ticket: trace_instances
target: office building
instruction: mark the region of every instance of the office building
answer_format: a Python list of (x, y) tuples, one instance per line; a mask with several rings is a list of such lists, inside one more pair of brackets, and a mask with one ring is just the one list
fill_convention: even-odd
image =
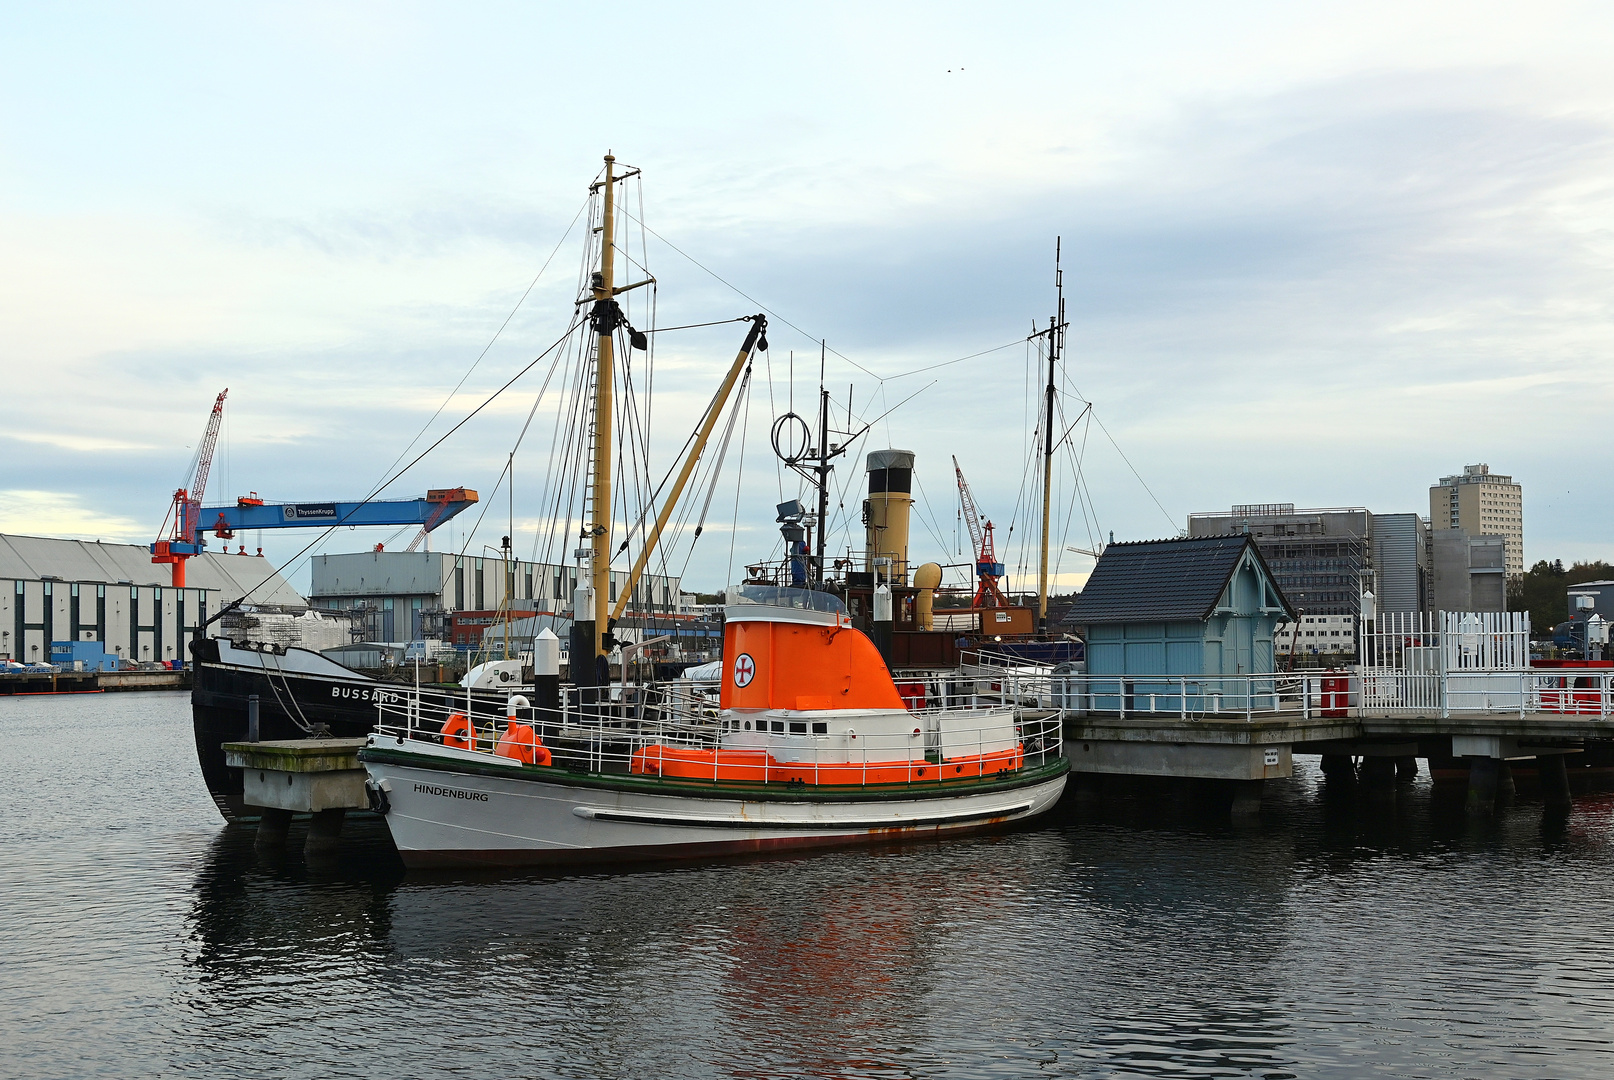
[[(1263, 502), (1259, 504), (1236, 505), (1226, 513), (1189, 513), (1188, 536), (1225, 536), (1238, 533), (1251, 535), (1282, 593), (1303, 615), (1341, 615), (1354, 619), (1362, 609), (1362, 592), (1375, 588), (1374, 573), (1379, 561), (1387, 558), (1401, 571), (1410, 564), (1415, 577), (1420, 560), (1414, 545), (1417, 529), (1408, 534), (1403, 520), (1380, 542), (1374, 535), (1374, 515), (1361, 507), (1333, 509), (1295, 510), (1293, 502)], [(1417, 583), (1411, 589), (1412, 605), (1417, 601)]]
[(1498, 612), (1506, 610), (1506, 567), (1507, 551), (1505, 537), (1493, 535), (1471, 535), (1465, 530), (1448, 528), (1430, 531), (1431, 595), (1430, 610), (1460, 612)]
[(1524, 573), (1522, 506), (1522, 487), (1509, 476), (1491, 473), (1488, 464), (1466, 465), (1461, 474), (1441, 478), (1438, 484), (1430, 488), (1430, 529), (1435, 532), (1460, 529), (1472, 536), (1501, 536), (1504, 540), (1506, 576), (1517, 577)]

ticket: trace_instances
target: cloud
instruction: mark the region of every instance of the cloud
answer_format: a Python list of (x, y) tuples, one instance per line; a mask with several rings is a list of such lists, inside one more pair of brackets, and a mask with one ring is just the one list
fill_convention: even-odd
[[(832, 27), (796, 28), (824, 48), (810, 59), (781, 47), (744, 94), (690, 59), (624, 76), (662, 89), (604, 124), (646, 169), (643, 210), (658, 291), (628, 294), (641, 324), (654, 297), (661, 326), (774, 310), (771, 355), (758, 360), (743, 447), (733, 447), (689, 575), (704, 590), (774, 547), (771, 506), (798, 486), (772, 459), (767, 430), (786, 400), (792, 349), (798, 412), (816, 391), (817, 340), (829, 339), (828, 381), (839, 413), (854, 381), (855, 415), (869, 418), (934, 380), (838, 463), (835, 543), (860, 547), (861, 453), (889, 441), (916, 450), (931, 523), (915, 543), (956, 551), (950, 456), (957, 454), (1005, 548), (1029, 532), (1029, 431), (1041, 377), (1022, 338), (1052, 312), (1052, 238), (1062, 236), (1070, 334), (1062, 383), (1087, 398), (1126, 458), (1098, 428), (1083, 429), (1089, 514), (1076, 514), (1066, 544), (1170, 535), (1188, 511), (1263, 500), (1421, 510), (1434, 479), (1481, 459), (1525, 482), (1528, 557), (1547, 557), (1611, 532), (1614, 504), (1590, 459), (1613, 401), (1614, 123), (1597, 66), (1576, 66), (1600, 30), (1451, 26), (1432, 16), (1370, 34), (1371, 13), (1333, 24), (1244, 11), (1160, 35), (1151, 25), (1062, 13), (1049, 33), (1090, 60), (1051, 78), (1016, 66), (1024, 45), (959, 16), (940, 14), (871, 65), (867, 33), (837, 45)], [(425, 78), (437, 30), (415, 23), (363, 49), (358, 80), (316, 19), (306, 43), (279, 28), (241, 63), (260, 74), (295, 52), (317, 94), (220, 76), (219, 99), (189, 112), (185, 88), (139, 79), (103, 113), (58, 94), (18, 121), (16, 161), (0, 189), (10, 303), (0, 321), (11, 386), (29, 399), (0, 440), (12, 475), (47, 475), (69, 496), (152, 533), (218, 389), (232, 388), (212, 493), (331, 499), (365, 493), (424, 426), (426, 446), (561, 333), (572, 313), (580, 228), (518, 310), (517, 302), (567, 226), (598, 161), (601, 122), (565, 94), (568, 59), (528, 84), (494, 61)], [(659, 336), (650, 473), (663, 474), (740, 340), (739, 328), (723, 326)], [(542, 377), (531, 375), (391, 490), (464, 483), (490, 493)], [(575, 400), (566, 383), (541, 408), (517, 462), (517, 519), (549, 520), (554, 428)], [(927, 73), (925, 48), (971, 43), (968, 84)], [(111, 179), (80, 166), (101, 137), (127, 152), (127, 171)], [(201, 137), (235, 112), (256, 118), (252, 136)], [(1007, 344), (1013, 347), (881, 385), (884, 377)], [(434, 422), (431, 415), (474, 361), (477, 367)], [(284, 536), (265, 545), (288, 556), (307, 540)], [(49, 130), (99, 133), (57, 146)], [(1586, 500), (1546, 499), (1558, 487), (1591, 493)], [(187, 141), (212, 146), (208, 155), (173, 155)], [(374, 541), (342, 532), (329, 550)]]
[(10, 488), (0, 490), (0, 533), (20, 534), (132, 543), (150, 542), (151, 537), (137, 522), (121, 515), (92, 509), (74, 494), (64, 492)]

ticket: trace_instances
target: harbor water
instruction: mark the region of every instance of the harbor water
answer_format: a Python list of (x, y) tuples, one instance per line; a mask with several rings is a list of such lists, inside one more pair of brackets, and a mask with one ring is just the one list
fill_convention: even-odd
[(0, 699), (0, 757), (8, 773), (0, 823), (0, 891), (12, 909), (0, 926), (0, 1077), (129, 1077), (190, 1074), (292, 1077), (1385, 1077), (1585, 1078), (1614, 1076), (1614, 797), (1582, 794), (1564, 827), (1543, 829), (1540, 807), (1525, 797), (1493, 823), (1474, 825), (1423, 776), (1388, 810), (1330, 797), (1304, 758), (1294, 780), (1273, 785), (1259, 825), (1233, 825), (1185, 805), (1139, 796), (1101, 813), (1060, 812), (1038, 827), (998, 837), (610, 872), (405, 875), (378, 820), (349, 821), (341, 857), (328, 863), (254, 852), (252, 831), (224, 826), (197, 775), (187, 695), (147, 693)]

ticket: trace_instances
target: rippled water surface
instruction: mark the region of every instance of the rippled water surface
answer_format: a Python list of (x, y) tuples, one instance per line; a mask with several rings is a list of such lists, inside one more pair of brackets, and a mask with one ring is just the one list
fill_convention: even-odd
[(1524, 797), (1494, 825), (1476, 828), (1424, 779), (1385, 812), (1326, 797), (1312, 772), (1270, 791), (1261, 824), (1237, 828), (1145, 796), (1098, 816), (1065, 812), (1035, 831), (904, 849), (857, 850), (615, 873), (405, 876), (379, 822), (349, 822), (343, 855), (329, 866), (255, 855), (251, 833), (224, 827), (200, 784), (184, 694), (0, 699), (0, 760), (6, 767), (0, 831), (0, 892), (11, 908), (0, 924), (0, 1075), (26, 1077), (171, 1075), (569, 1077), (735, 1076), (1606, 1077), (1614, 1074), (1614, 866), (1609, 795), (1581, 796), (1565, 828), (1543, 830), (1539, 805)]

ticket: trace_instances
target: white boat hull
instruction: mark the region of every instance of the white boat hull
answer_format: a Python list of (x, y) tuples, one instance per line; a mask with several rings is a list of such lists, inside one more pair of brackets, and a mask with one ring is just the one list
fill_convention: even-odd
[(386, 793), (388, 825), (405, 865), (416, 868), (473, 865), (515, 865), (599, 861), (631, 861), (903, 840), (999, 827), (1044, 813), (1058, 801), (1067, 780), (1062, 767), (1027, 772), (1018, 778), (872, 794), (802, 789), (703, 793), (687, 784), (667, 784), (643, 777), (567, 775), (563, 770), (479, 765), (472, 753), (415, 743), (396, 749), (390, 740), (374, 740), (382, 749), (362, 755), (373, 784)]

